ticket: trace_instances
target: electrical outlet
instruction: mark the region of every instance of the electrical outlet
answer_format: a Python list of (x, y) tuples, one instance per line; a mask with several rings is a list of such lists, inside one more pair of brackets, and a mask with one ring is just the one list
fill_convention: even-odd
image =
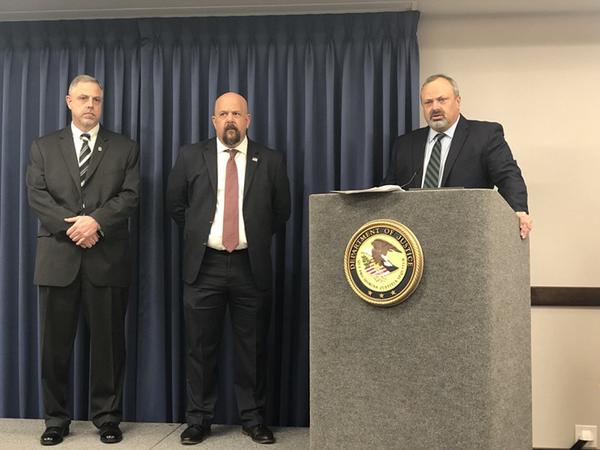
[(583, 448), (587, 448), (591, 449), (593, 448), (597, 448), (597, 425), (575, 425), (575, 439), (579, 440), (583, 439), (588, 441)]

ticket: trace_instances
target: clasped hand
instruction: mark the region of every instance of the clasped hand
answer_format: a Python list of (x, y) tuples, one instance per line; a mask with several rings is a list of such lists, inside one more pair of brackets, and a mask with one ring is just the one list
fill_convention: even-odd
[(100, 227), (97, 221), (92, 216), (77, 216), (65, 218), (65, 221), (72, 224), (66, 231), (67, 236), (78, 246), (85, 248), (91, 248), (99, 241), (98, 232)]

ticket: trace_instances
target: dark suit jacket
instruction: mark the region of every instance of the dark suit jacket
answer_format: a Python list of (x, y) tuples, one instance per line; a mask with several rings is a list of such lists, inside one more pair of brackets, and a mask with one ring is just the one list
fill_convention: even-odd
[[(502, 126), (497, 123), (469, 120), (461, 115), (454, 134), (444, 169), (441, 187), (489, 188), (498, 187), (499, 192), (515, 211), (528, 211), (526, 186), (518, 166), (504, 137)], [(425, 149), (429, 126), (411, 132), (397, 138), (393, 146), (389, 169), (383, 183), (388, 184), (406, 185), (408, 188), (421, 186)]]
[[(138, 147), (134, 141), (100, 127), (91, 158), (85, 187), (81, 189), (78, 163), (70, 126), (61, 130), (37, 139), (32, 143), (30, 160), (26, 177), (29, 203), (40, 222), (38, 234), (34, 281), (37, 285), (56, 286), (66, 286), (74, 280), (83, 264), (93, 284), (100, 286), (127, 286), (129, 282), (128, 233), (128, 218), (137, 208), (139, 179), (138, 168)], [(66, 235), (66, 230), (72, 225), (63, 219), (83, 214), (92, 216), (100, 224), (104, 237), (89, 249), (78, 248)]]
[[(197, 278), (205, 251), (212, 223), (215, 215), (217, 198), (217, 154), (216, 137), (204, 142), (183, 147), (169, 176), (166, 199), (167, 209), (175, 221), (183, 230), (183, 280), (188, 283), (193, 283)], [(270, 247), (273, 233), (283, 226), (290, 214), (290, 199), (289, 184), (283, 159), (281, 154), (248, 139), (248, 148), (244, 186), (243, 217), (248, 243), (248, 250), (251, 268), (257, 286), (262, 289), (270, 289), (271, 285), (272, 268)]]

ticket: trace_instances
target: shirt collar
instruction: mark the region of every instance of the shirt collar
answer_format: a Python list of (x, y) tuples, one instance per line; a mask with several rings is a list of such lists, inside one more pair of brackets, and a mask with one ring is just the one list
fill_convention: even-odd
[(234, 148), (240, 152), (241, 153), (245, 155), (247, 154), (248, 140), (247, 136), (245, 136), (242, 142), (240, 142), (237, 146), (233, 147), (228, 147), (223, 144), (220, 140), (221, 139), (217, 138), (217, 151), (218, 153), (226, 151), (230, 148)]
[[(451, 139), (452, 139), (459, 121), (460, 119), (460, 115), (459, 117), (447, 130), (443, 132), (443, 134)], [(428, 138), (427, 139), (428, 143), (431, 143), (439, 133), (438, 131), (434, 130), (430, 127), (429, 130)]]
[(79, 129), (75, 126), (73, 122), (71, 122), (71, 130), (74, 137), (77, 141), (80, 138), (81, 134), (86, 133), (90, 135), (90, 141), (94, 141), (96, 138), (99, 131), (100, 125), (98, 124), (93, 128), (89, 131), (85, 132)]

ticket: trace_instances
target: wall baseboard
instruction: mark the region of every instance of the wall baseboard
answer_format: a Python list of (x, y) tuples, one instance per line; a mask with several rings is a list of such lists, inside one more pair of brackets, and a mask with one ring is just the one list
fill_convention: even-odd
[(600, 307), (600, 288), (592, 287), (539, 287), (535, 286), (531, 288), (531, 306), (538, 306), (591, 307)]

